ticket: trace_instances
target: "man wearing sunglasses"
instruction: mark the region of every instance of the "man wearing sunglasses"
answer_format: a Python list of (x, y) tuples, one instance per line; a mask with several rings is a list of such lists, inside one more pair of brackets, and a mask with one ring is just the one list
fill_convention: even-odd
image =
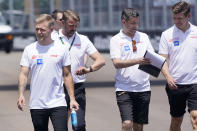
[(51, 36), (52, 40), (59, 39), (59, 34), (58, 33), (59, 31), (62, 27), (63, 26), (61, 20), (62, 22), (63, 12), (60, 10), (57, 9), (53, 11), (51, 15), (54, 20), (54, 29), (52, 33), (51, 32)]
[(116, 86), (116, 91), (117, 105), (118, 105), (122, 121), (122, 131), (131, 131), (132, 129), (135, 131), (143, 131), (143, 125), (148, 123), (148, 115), (151, 92), (150, 89), (149, 75), (146, 73), (138, 69), (139, 64), (150, 64), (149, 60), (143, 57), (146, 51), (149, 50), (153, 51), (153, 48), (147, 35), (144, 33), (137, 31), (139, 23), (139, 14), (136, 9), (131, 8), (127, 8), (122, 11), (121, 20), (122, 24), (122, 28), (119, 33), (112, 37), (110, 41), (110, 54), (112, 61), (114, 65), (117, 70), (115, 80), (116, 78), (115, 88)]
[(164, 65), (162, 70), (163, 74), (167, 81), (166, 87), (166, 91), (168, 96), (170, 107), (171, 120), (170, 131), (180, 131), (185, 111), (187, 105), (193, 127), (193, 131), (197, 131), (197, 27), (191, 24), (189, 21), (191, 15), (190, 12), (190, 6), (187, 2), (181, 1), (172, 6), (173, 17), (174, 25), (162, 33), (160, 42), (159, 51), (160, 54), (168, 59), (168, 60)]
[[(79, 109), (77, 112), (77, 118), (78, 124), (76, 127), (72, 127), (74, 131), (86, 131), (85, 113), (86, 109), (86, 98), (85, 87), (84, 83), (86, 79), (86, 74), (99, 70), (101, 67), (105, 65), (105, 63), (104, 59), (94, 46), (92, 42), (88, 39), (88, 37), (78, 33), (77, 31), (78, 25), (80, 21), (80, 18), (76, 12), (71, 10), (67, 10), (63, 12), (63, 21), (62, 19), (63, 26), (62, 30), (59, 31), (59, 35), (63, 44), (68, 47), (71, 55), (71, 70), (73, 78), (74, 84), (75, 96), (76, 100), (79, 104)], [(88, 67), (85, 66), (84, 58), (85, 60), (85, 55), (88, 55), (93, 61), (92, 65)], [(67, 91), (65, 90), (67, 103), (68, 102), (70, 101), (69, 96)]]

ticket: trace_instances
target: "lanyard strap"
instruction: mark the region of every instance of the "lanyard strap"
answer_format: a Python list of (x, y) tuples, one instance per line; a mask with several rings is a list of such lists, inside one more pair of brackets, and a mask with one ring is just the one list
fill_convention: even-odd
[[(73, 39), (69, 48), (69, 52), (70, 51), (73, 45), (75, 38), (76, 34), (75, 34)], [(64, 41), (63, 41), (62, 37), (59, 37), (60, 40), (63, 45), (64, 45)]]
[(63, 45), (64, 45), (64, 41), (63, 41), (62, 37), (59, 37), (60, 40)]
[(69, 48), (69, 52), (70, 51), (73, 45), (75, 38), (76, 34), (75, 34), (71, 44)]
[[(63, 41), (62, 37), (59, 37), (60, 40), (63, 45), (64, 45), (64, 41)], [(59, 30), (58, 32), (58, 37), (59, 35)]]

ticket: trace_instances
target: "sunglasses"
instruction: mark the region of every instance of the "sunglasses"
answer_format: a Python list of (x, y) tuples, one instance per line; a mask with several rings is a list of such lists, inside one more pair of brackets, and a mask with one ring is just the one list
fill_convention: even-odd
[(133, 52), (136, 52), (137, 51), (136, 42), (137, 41), (133, 40), (132, 41)]
[(57, 21), (62, 21), (64, 19), (57, 19)]

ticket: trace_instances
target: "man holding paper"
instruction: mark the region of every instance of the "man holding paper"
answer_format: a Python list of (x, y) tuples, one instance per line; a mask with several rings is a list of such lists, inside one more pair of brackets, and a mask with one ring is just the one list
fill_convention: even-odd
[(159, 51), (160, 54), (168, 59), (168, 63), (166, 62), (162, 70), (163, 74), (167, 81), (166, 87), (166, 91), (168, 96), (170, 107), (171, 120), (170, 131), (180, 131), (182, 122), (184, 115), (186, 107), (186, 102), (188, 107), (188, 111), (190, 112), (191, 120), (193, 128), (193, 131), (197, 131), (197, 72), (197, 27), (193, 25), (189, 22), (190, 16), (190, 6), (186, 1), (182, 1), (175, 4), (172, 8), (174, 25), (170, 28), (163, 32), (161, 37)]
[(153, 48), (147, 35), (144, 33), (137, 31), (139, 23), (139, 13), (135, 9), (127, 8), (122, 11), (121, 20), (122, 24), (122, 28), (119, 33), (112, 37), (110, 41), (110, 54), (112, 61), (114, 65), (117, 70), (115, 79), (117, 80), (115, 85), (116, 89), (116, 94), (117, 102), (122, 120), (122, 131), (130, 131), (134, 128), (134, 131), (143, 130), (143, 124), (148, 124), (148, 115), (151, 92), (150, 89), (149, 75), (138, 68), (140, 64), (150, 64), (149, 59), (143, 57), (146, 51), (149, 50), (153, 51)]

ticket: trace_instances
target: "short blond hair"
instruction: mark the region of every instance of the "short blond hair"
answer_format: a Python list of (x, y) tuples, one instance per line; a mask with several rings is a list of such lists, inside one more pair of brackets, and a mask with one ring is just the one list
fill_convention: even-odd
[(48, 22), (48, 26), (49, 28), (54, 26), (54, 20), (51, 15), (47, 14), (42, 14), (38, 16), (35, 20), (35, 24), (38, 24), (43, 22), (46, 21)]

